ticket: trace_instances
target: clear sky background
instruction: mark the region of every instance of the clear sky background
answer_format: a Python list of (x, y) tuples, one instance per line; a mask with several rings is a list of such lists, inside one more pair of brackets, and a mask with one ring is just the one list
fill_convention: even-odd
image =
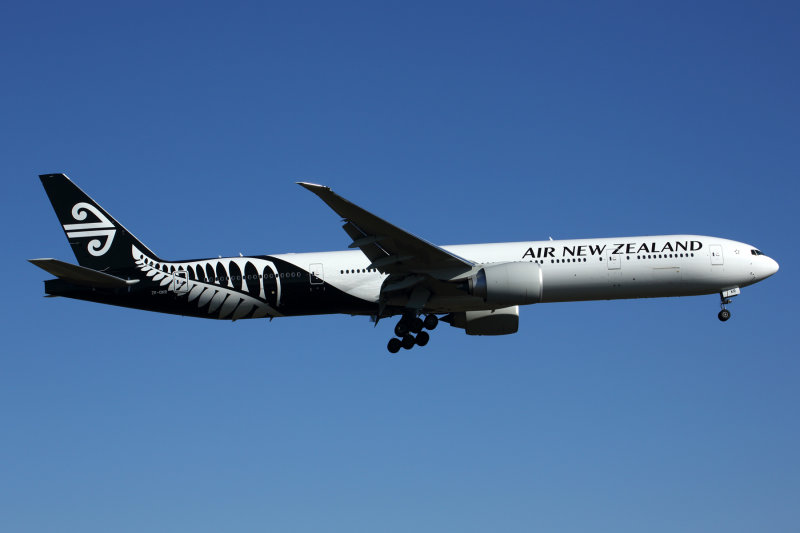
[[(800, 371), (796, 298), (791, 291), (797, 271), (800, 80), (800, 10), (794, 2), (459, 3), (383, 2), (206, 3), (8, 2), (0, 9), (0, 148), (4, 349), (0, 362), (0, 530), (9, 532), (428, 531), (789, 532), (800, 525)], [(294, 181), (320, 182), (387, 219), (437, 244), (679, 233), (716, 235), (754, 244), (781, 264), (780, 273), (736, 297), (729, 323), (717, 321), (718, 297), (536, 305), (523, 308), (518, 335), (477, 339), (442, 324), (427, 347), (390, 356), (384, 349), (394, 323), (339, 316), (228, 322), (175, 317), (42, 296), (46, 274), (25, 261), (38, 256), (75, 261), (36, 175), (64, 171), (159, 255), (172, 259), (342, 249), (349, 243), (335, 213)]]

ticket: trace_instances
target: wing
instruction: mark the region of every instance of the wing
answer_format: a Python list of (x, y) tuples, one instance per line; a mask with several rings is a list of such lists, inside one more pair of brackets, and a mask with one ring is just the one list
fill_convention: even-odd
[(446, 273), (450, 276), (471, 270), (474, 265), (471, 261), (464, 259), (399, 228), (334, 193), (329, 187), (310, 183), (297, 183), (317, 195), (345, 221), (343, 228), (353, 241), (349, 247), (361, 249), (371, 262), (370, 268), (375, 268), (385, 273), (398, 275)]

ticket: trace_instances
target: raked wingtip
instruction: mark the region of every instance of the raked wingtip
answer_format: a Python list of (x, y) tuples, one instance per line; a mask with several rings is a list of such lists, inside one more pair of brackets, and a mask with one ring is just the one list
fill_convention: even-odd
[(295, 182), (299, 185), (311, 191), (326, 190), (330, 190), (330, 188), (326, 186), (318, 184), (307, 182)]

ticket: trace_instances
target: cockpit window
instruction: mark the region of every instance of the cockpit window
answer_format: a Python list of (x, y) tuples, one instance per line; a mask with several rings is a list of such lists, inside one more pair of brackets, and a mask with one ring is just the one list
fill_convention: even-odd
[(760, 256), (765, 254), (759, 250), (755, 249), (751, 249), (751, 254), (755, 256)]

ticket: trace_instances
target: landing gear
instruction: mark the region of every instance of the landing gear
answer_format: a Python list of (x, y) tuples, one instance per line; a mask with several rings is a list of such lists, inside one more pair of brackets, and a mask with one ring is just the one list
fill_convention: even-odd
[(400, 320), (394, 328), (394, 332), (397, 337), (390, 339), (387, 346), (388, 351), (393, 354), (398, 352), (401, 348), (409, 350), (416, 345), (421, 347), (427, 345), (430, 339), (430, 334), (422, 329), (433, 330), (438, 324), (438, 318), (432, 314), (426, 316), (424, 320), (412, 314), (406, 314)]
[(415, 344), (415, 339), (412, 335), (408, 334), (402, 338), (401, 343), (402, 347), (407, 350), (410, 350)]
[(723, 322), (729, 320), (731, 316), (731, 312), (725, 307), (732, 302), (731, 298), (740, 294), (740, 290), (737, 286), (736, 288), (725, 290), (720, 293), (721, 306), (721, 310), (718, 314), (718, 319)]
[(416, 337), (415, 341), (417, 345), (421, 347), (426, 345), (429, 342), (430, 336), (427, 332), (423, 331), (421, 331)]
[(409, 331), (409, 327), (408, 323), (405, 319), (401, 319), (395, 327), (394, 332), (396, 336), (401, 337), (405, 336)]
[(431, 330), (435, 329), (438, 324), (438, 316), (431, 314), (426, 316), (423, 322), (425, 329)]

